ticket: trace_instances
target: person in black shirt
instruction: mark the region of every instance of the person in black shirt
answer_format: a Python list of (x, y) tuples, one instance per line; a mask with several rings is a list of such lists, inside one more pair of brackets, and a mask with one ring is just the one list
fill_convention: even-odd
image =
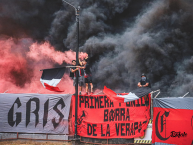
[[(76, 66), (76, 61), (74, 60), (72, 60), (72, 65), (76, 67), (71, 67), (70, 70), (71, 76), (73, 76), (73, 86), (77, 85), (76, 84), (76, 71), (80, 72), (78, 74), (79, 79), (78, 80), (79, 90), (79, 92), (80, 90), (79, 95), (81, 95), (82, 88), (84, 80), (83, 78), (84, 74), (83, 76), (83, 71), (80, 67), (81, 66)], [(82, 70), (82, 72), (80, 71)]]
[(76, 70), (77, 72), (79, 68), (76, 67), (76, 65), (76, 61), (74, 60), (72, 60), (72, 65), (75, 66), (75, 67), (71, 67), (70, 70), (71, 76), (73, 76), (73, 86), (75, 86), (76, 82)]
[[(138, 83), (138, 87), (150, 87), (151, 89), (151, 85), (150, 82), (147, 78), (145, 74), (144, 73), (141, 75), (141, 79)], [(146, 107), (148, 104), (146, 104), (147, 98), (147, 94), (145, 97), (144, 95), (145, 103)]]
[(79, 58), (79, 66), (80, 64), (79, 71), (79, 86), (80, 84), (79, 91), (79, 95), (81, 95), (82, 89), (82, 87), (84, 83), (84, 69), (83, 60), (82, 62)]
[[(75, 67), (70, 67), (70, 76), (73, 80), (74, 78), (74, 72), (72, 72), (72, 69), (75, 69)], [(72, 65), (75, 66), (76, 65), (76, 61), (74, 60), (72, 60)]]
[(151, 85), (150, 82), (147, 78), (145, 74), (144, 73), (141, 75), (141, 79), (138, 83), (138, 87), (150, 87), (151, 89)]
[(90, 83), (91, 91), (91, 96), (93, 93), (93, 88), (92, 79), (92, 75), (90, 70), (90, 66), (87, 62), (87, 59), (85, 59), (84, 61), (83, 59), (84, 68), (83, 66), (84, 70), (84, 74), (86, 87), (86, 94), (84, 95), (88, 95), (88, 86)]

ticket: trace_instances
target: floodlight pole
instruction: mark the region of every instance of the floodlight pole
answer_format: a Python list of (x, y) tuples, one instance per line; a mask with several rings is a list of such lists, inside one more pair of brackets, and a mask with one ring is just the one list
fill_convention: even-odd
[[(79, 57), (78, 59), (79, 53), (79, 16), (80, 6), (77, 7), (77, 8), (71, 4), (64, 0), (62, 1), (66, 3), (75, 9), (76, 20), (77, 28), (77, 41), (76, 56), (76, 64), (78, 67), (79, 63)], [(78, 103), (78, 74), (79, 74), (77, 70), (76, 73), (76, 78), (75, 93), (75, 133), (74, 137), (77, 138), (77, 116), (78, 108), (77, 110), (78, 106), (77, 107)]]

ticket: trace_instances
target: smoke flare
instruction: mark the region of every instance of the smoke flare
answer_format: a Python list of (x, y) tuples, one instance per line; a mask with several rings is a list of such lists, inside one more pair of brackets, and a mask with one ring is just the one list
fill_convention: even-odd
[[(89, 54), (93, 77), (94, 88), (98, 89), (102, 89), (104, 85), (119, 92), (128, 92), (136, 88), (140, 77), (141, 73), (146, 73), (152, 84), (153, 89), (161, 89), (162, 94), (166, 96), (183, 96), (186, 92), (190, 92), (190, 96), (193, 95), (193, 71), (192, 67), (193, 59), (193, 34), (193, 2), (190, 0), (124, 0), (121, 1), (115, 0), (96, 1), (84, 0), (73, 0), (69, 2), (76, 6), (81, 5), (80, 22), (80, 51), (85, 52)], [(0, 64), (5, 71), (0, 73), (3, 76), (9, 76), (9, 80), (1, 79), (3, 91), (10, 83), (15, 85), (19, 89), (25, 87), (30, 84), (35, 86), (34, 81), (27, 76), (40, 77), (38, 70), (47, 67), (51, 67), (65, 63), (70, 63), (72, 56), (76, 56), (73, 51), (77, 47), (75, 13), (73, 8), (59, 0), (49, 2), (45, 0), (34, 0), (33, 2), (27, 0), (23, 3), (17, 0), (13, 2), (0, 0), (0, 17), (1, 51), (2, 60)], [(67, 77), (68, 73), (63, 81), (70, 82), (68, 86), (72, 84), (71, 80)], [(20, 76), (25, 76), (20, 83)], [(65, 53), (57, 52), (61, 51)]]

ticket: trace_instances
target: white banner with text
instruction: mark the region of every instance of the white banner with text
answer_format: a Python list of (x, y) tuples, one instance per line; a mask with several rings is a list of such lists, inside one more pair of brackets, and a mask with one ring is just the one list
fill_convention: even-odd
[(72, 95), (68, 94), (0, 94), (0, 132), (12, 132), (35, 133), (40, 133), (63, 134), (68, 134), (68, 118), (69, 116), (71, 99)]

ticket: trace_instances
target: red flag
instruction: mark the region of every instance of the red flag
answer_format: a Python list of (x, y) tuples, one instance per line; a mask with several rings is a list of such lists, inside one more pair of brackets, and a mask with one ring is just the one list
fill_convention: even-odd
[[(78, 104), (77, 127), (77, 134), (82, 137), (95, 138), (105, 139), (110, 138), (123, 138), (127, 139), (132, 138), (139, 137), (143, 136), (148, 125), (150, 117), (150, 95), (145, 101), (143, 97), (137, 100), (131, 102), (123, 103), (116, 101), (108, 99), (106, 95), (79, 95), (78, 100)], [(73, 105), (72, 110), (72, 122), (75, 122), (75, 108)], [(72, 104), (75, 104), (75, 95), (72, 98)], [(147, 102), (148, 106), (145, 105), (145, 102)], [(74, 125), (73, 126), (73, 130), (75, 130)]]
[(152, 90), (148, 87), (144, 87), (138, 88), (128, 93), (123, 95), (124, 94), (117, 94), (113, 91), (110, 89), (108, 89), (105, 85), (104, 88), (103, 93), (107, 95), (106, 96), (112, 100), (122, 102), (128, 102), (132, 101), (137, 100), (142, 97), (148, 95), (151, 91)]
[(104, 85), (103, 93), (110, 99), (114, 101), (123, 102), (124, 102), (124, 98), (120, 97), (118, 97), (116, 93), (110, 89), (105, 86)]
[(162, 144), (167, 145), (175, 144), (178, 145), (192, 145), (193, 143), (193, 98), (181, 98), (173, 97), (171, 98), (157, 98), (153, 100), (153, 126), (152, 139), (152, 143), (155, 145), (159, 144), (158, 145)]

